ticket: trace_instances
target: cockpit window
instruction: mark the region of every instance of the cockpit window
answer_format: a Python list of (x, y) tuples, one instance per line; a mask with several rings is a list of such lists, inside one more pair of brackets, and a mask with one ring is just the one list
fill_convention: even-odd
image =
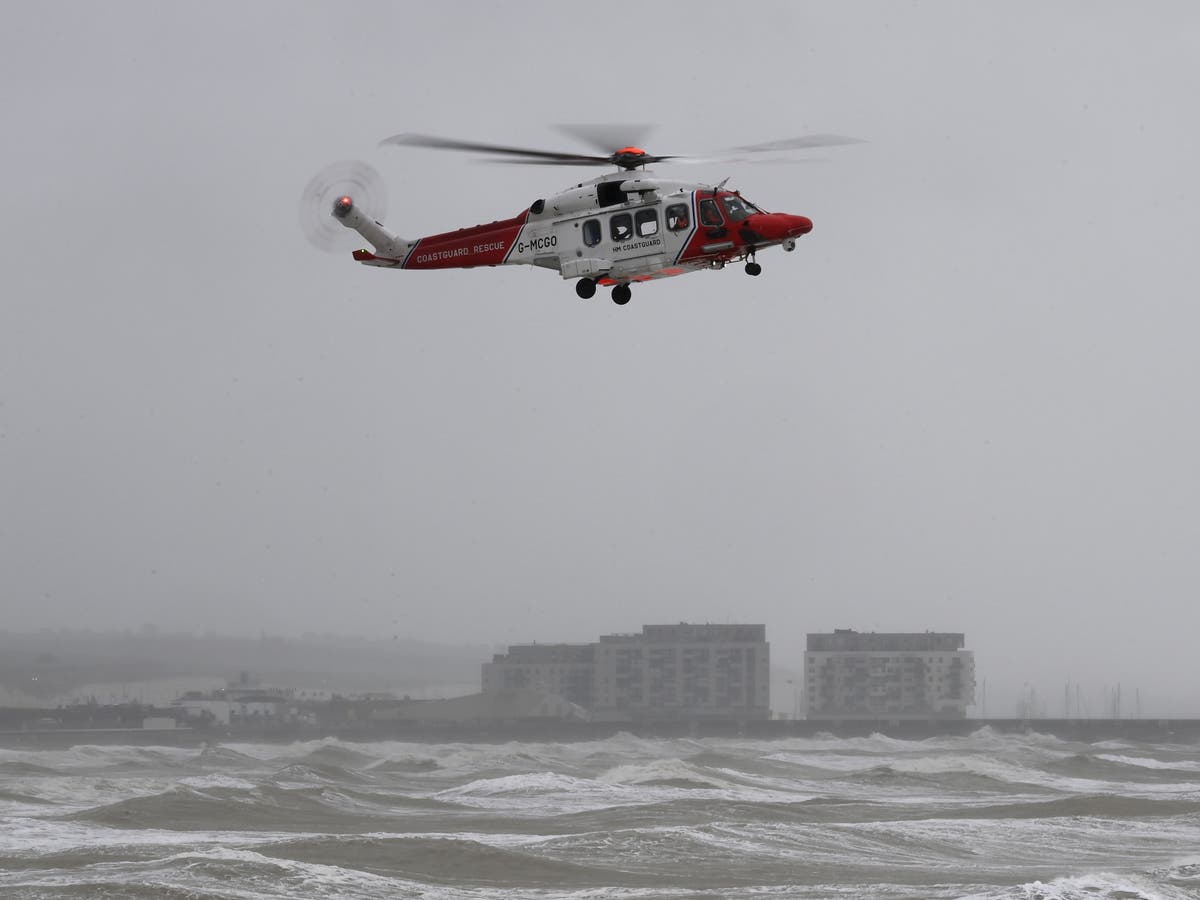
[(730, 219), (735, 222), (742, 221), (751, 215), (759, 212), (758, 208), (751, 203), (736, 195), (726, 195), (720, 198), (723, 205)]
[(723, 224), (723, 220), (716, 202), (710, 198), (699, 201), (699, 215), (701, 223), (707, 226), (719, 226)]

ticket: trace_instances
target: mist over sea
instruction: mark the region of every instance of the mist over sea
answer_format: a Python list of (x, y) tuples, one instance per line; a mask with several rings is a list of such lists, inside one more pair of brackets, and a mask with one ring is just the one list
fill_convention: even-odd
[(652, 739), (627, 736), (582, 743), (430, 744), (387, 742), (352, 744), (331, 739), (293, 744), (228, 744), (206, 747), (79, 746), (52, 750), (0, 749), (0, 896), (140, 898), (637, 898), (1042, 898), (1046, 900), (1150, 900), (1200, 897), (1200, 747), (1194, 743), (1070, 742), (1039, 734), (1003, 735), (984, 729), (969, 736), (907, 741), (888, 738)]

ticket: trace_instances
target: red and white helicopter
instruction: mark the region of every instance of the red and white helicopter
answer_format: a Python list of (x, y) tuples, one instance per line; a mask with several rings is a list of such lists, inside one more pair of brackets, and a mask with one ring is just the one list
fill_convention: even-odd
[(402, 269), (437, 269), (505, 265), (532, 265), (557, 272), (565, 279), (575, 279), (578, 297), (592, 298), (599, 286), (611, 287), (612, 301), (621, 306), (630, 301), (632, 284), (704, 270), (721, 269), (734, 260), (746, 260), (745, 271), (755, 277), (762, 272), (756, 253), (772, 245), (794, 251), (796, 239), (810, 232), (814, 224), (806, 216), (767, 212), (724, 185), (728, 179), (714, 186), (662, 179), (645, 168), (666, 161), (739, 162), (747, 155), (859, 143), (855, 139), (831, 135), (816, 135), (731, 149), (732, 159), (652, 155), (628, 141), (610, 141), (614, 133), (630, 135), (634, 128), (615, 133), (613, 127), (561, 126), (564, 131), (598, 148), (627, 144), (598, 155), (518, 148), (405, 133), (381, 141), (381, 146), (410, 146), (488, 154), (497, 162), (570, 166), (614, 166), (616, 171), (574, 185), (534, 203), (511, 218), (411, 240), (401, 238), (382, 225), (385, 193), (380, 175), (364, 162), (339, 163), (322, 171), (306, 186), (301, 205), (301, 222), (313, 244), (329, 250), (351, 228), (374, 248), (353, 250), (353, 258), (364, 265)]

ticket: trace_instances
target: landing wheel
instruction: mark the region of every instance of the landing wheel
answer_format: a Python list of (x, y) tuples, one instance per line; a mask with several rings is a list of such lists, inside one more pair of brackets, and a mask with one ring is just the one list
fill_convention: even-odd
[(760, 264), (753, 262), (746, 262), (745, 269), (746, 273), (751, 276), (757, 276), (761, 274), (762, 268)]
[(596, 284), (592, 279), (584, 277), (580, 279), (576, 282), (575, 289), (578, 296), (583, 299), (589, 299), (595, 295), (596, 291)]
[(619, 284), (613, 288), (611, 297), (614, 303), (618, 305), (625, 305), (631, 300), (631, 290), (627, 284)]

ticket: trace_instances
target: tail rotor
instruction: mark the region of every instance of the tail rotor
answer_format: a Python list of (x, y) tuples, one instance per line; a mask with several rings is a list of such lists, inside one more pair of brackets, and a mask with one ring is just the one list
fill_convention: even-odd
[(325, 252), (344, 252), (355, 248), (361, 244), (361, 237), (341, 224), (334, 216), (341, 209), (357, 208), (374, 220), (383, 221), (387, 211), (387, 192), (385, 183), (380, 173), (368, 163), (356, 160), (347, 160), (334, 163), (324, 168), (313, 177), (303, 191), (299, 206), (299, 219), (301, 230), (312, 245)]

